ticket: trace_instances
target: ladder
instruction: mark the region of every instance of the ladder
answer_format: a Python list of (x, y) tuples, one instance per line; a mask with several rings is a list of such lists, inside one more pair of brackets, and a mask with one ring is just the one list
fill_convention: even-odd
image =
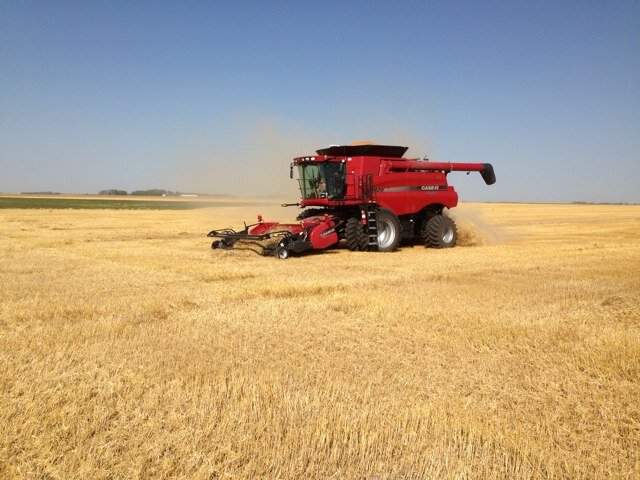
[(368, 239), (368, 246), (369, 250), (377, 250), (378, 246), (378, 238), (377, 215), (377, 209), (375, 205), (368, 205), (366, 209), (367, 221), (366, 227)]

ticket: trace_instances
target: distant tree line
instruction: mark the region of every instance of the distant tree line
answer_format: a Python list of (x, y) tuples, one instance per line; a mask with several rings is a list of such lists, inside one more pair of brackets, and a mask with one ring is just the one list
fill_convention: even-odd
[(22, 195), (60, 195), (60, 192), (46, 191), (39, 191), (35, 192), (21, 192)]
[(128, 195), (128, 192), (124, 190), (114, 189), (106, 189), (108, 190), (103, 190), (99, 191), (99, 195), (124, 195), (124, 196)]
[(128, 195), (137, 196), (178, 196), (182, 194), (176, 191), (172, 191), (163, 189), (159, 189), (137, 190), (130, 193), (124, 190), (114, 189), (107, 189), (99, 191), (99, 195), (119, 195), (124, 196)]
[(170, 191), (162, 189), (150, 189), (148, 190), (138, 190), (131, 192), (131, 195), (136, 196), (179, 196), (181, 192)]

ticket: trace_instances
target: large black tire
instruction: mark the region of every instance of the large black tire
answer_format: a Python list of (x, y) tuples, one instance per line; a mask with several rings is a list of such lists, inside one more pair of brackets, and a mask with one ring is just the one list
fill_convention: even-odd
[(296, 218), (296, 220), (300, 221), (307, 218), (318, 215), (322, 215), (327, 212), (326, 211), (325, 209), (311, 208), (312, 209), (307, 209), (301, 212)]
[(377, 213), (378, 245), (378, 251), (383, 252), (389, 252), (397, 249), (401, 238), (401, 224), (399, 219), (395, 213), (386, 209), (379, 209)]
[(457, 229), (454, 221), (449, 217), (441, 215), (435, 215), (427, 221), (422, 232), (426, 247), (437, 248), (450, 248), (456, 246), (457, 236)]
[(367, 250), (368, 244), (368, 238), (360, 219), (356, 217), (352, 217), (347, 220), (345, 231), (345, 239), (350, 250), (355, 251), (363, 251)]

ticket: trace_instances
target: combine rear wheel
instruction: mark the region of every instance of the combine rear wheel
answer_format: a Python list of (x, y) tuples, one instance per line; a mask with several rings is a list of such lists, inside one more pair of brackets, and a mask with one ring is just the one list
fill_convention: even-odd
[(352, 217), (347, 220), (345, 231), (345, 236), (347, 244), (350, 250), (355, 251), (366, 251), (368, 244), (367, 234), (359, 218)]
[(401, 225), (397, 215), (391, 211), (386, 209), (380, 209), (377, 213), (377, 233), (378, 251), (383, 252), (387, 252), (396, 250), (400, 241), (401, 233)]
[(449, 217), (441, 215), (435, 215), (426, 222), (422, 232), (426, 247), (437, 248), (449, 248), (455, 246), (457, 239), (457, 230), (454, 221)]

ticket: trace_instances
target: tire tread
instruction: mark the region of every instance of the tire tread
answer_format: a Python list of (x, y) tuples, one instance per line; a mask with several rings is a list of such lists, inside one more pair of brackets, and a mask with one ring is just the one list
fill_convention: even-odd
[(367, 251), (368, 243), (367, 235), (360, 220), (356, 217), (352, 217), (347, 220), (345, 231), (345, 238), (348, 246), (351, 251)]
[[(454, 221), (449, 217), (442, 215), (435, 215), (427, 221), (423, 229), (423, 236), (426, 246), (433, 248), (450, 248), (456, 245), (457, 237), (457, 229)], [(443, 230), (448, 227), (452, 227), (454, 233), (452, 242), (448, 243), (448, 244), (443, 241), (442, 234)]]
[(310, 216), (322, 215), (327, 212), (327, 210), (318, 208), (309, 208), (311, 209), (306, 209), (301, 212), (296, 218), (297, 222), (307, 218), (312, 217)]

